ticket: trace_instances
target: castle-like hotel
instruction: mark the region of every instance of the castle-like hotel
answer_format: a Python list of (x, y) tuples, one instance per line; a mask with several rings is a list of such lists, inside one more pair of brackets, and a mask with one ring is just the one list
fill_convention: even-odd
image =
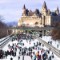
[(23, 7), (22, 17), (20, 18), (18, 22), (18, 26), (26, 26), (33, 27), (38, 26), (39, 27), (50, 26), (54, 23), (60, 20), (59, 8), (57, 6), (57, 9), (53, 12), (49, 11), (51, 10), (49, 8), (48, 10), (45, 0), (44, 3), (43, 3), (41, 11), (38, 10), (40, 9), (36, 9), (33, 13), (32, 11), (27, 9), (25, 5)]

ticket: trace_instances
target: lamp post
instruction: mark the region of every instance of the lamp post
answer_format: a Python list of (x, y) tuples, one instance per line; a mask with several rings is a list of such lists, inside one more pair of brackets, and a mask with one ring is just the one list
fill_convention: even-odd
[(8, 34), (8, 29), (7, 31), (7, 36)]

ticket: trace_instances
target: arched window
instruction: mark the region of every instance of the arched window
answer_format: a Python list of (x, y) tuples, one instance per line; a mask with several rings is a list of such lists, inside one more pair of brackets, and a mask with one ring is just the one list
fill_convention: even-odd
[(35, 22), (35, 25), (38, 25), (38, 22)]

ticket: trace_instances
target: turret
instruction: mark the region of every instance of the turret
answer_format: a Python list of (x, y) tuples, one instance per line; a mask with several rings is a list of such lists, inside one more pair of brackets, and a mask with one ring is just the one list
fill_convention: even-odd
[(25, 16), (26, 12), (26, 10), (25, 3), (22, 10), (22, 16)]
[(58, 16), (59, 13), (59, 8), (57, 7), (56, 11), (55, 11)]
[(47, 15), (48, 10), (47, 7), (45, 0), (42, 7), (42, 13), (43, 15)]
[(33, 13), (30, 9), (29, 11), (29, 16), (32, 16), (33, 14)]
[(47, 10), (47, 6), (45, 0), (42, 7), (42, 8), (46, 10)]
[(23, 9), (27, 9), (26, 8), (24, 3)]

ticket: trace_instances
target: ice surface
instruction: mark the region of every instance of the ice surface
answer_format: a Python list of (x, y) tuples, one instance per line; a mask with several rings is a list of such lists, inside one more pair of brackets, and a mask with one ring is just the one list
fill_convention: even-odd
[[(29, 47), (33, 46), (34, 44), (35, 43), (39, 41), (37, 39), (33, 40), (32, 40), (30, 44), (28, 40), (28, 44), (26, 40), (23, 40), (24, 46), (28, 48)], [(18, 55), (19, 51), (19, 49), (17, 49), (17, 56), (16, 57), (11, 56), (6, 57), (8, 58), (0, 59), (1, 60), (10, 60), (11, 57), (14, 59), (12, 60), (18, 60), (19, 53)], [(12, 42), (11, 40), (9, 43), (5, 44), (7, 45), (2, 49), (5, 51), (9, 50), (8, 49), (8, 44), (12, 45), (14, 43), (16, 43), (17, 45), (18, 41), (16, 40)], [(52, 40), (50, 38), (52, 37), (43, 37), (42, 39), (46, 41), (47, 42), (50, 40), (48, 39)], [(31, 60), (31, 57), (29, 56), (25, 56), (24, 55), (24, 60)], [(51, 60), (60, 60), (60, 58), (59, 58), (55, 55), (54, 54), (55, 57)], [(44, 47), (40, 46), (42, 47), (40, 48), (47, 49), (44, 45)], [(32, 50), (36, 53), (38, 50), (34, 49), (36, 50)], [(22, 60), (22, 58), (23, 56), (20, 56), (20, 60)], [(40, 51), (40, 50), (39, 49), (39, 51)], [(40, 54), (41, 54), (41, 53), (40, 52)]]
[[(43, 40), (47, 42), (50, 41), (52, 41), (52, 46), (53, 46), (59, 50), (60, 50), (60, 41), (56, 41), (51, 38), (51, 36), (43, 36), (42, 39)], [(58, 45), (59, 45), (59, 46), (58, 47)]]

